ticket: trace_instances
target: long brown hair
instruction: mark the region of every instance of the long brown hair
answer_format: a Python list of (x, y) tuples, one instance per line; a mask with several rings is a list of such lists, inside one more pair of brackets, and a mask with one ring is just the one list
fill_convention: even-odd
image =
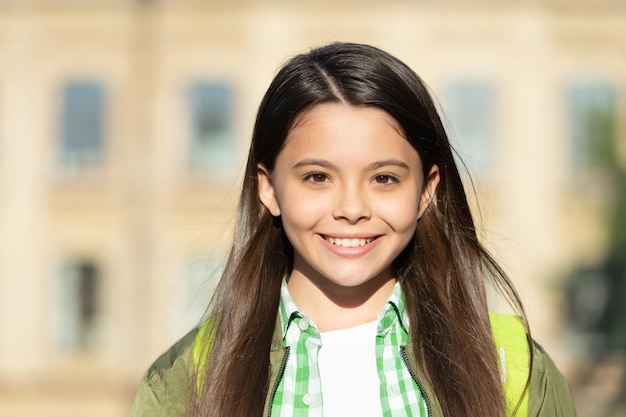
[(258, 200), (257, 164), (261, 163), (271, 172), (293, 121), (303, 111), (321, 103), (342, 102), (358, 106), (374, 106), (387, 112), (401, 125), (407, 139), (421, 157), (425, 178), (433, 164), (440, 168), (440, 180), (435, 199), (419, 222), (413, 239), (394, 263), (398, 279), (405, 294), (410, 317), (410, 338), (415, 351), (421, 353), (417, 359), (432, 385), (446, 417), (471, 415), (504, 416), (504, 404), (494, 343), (489, 322), (484, 280), (491, 280), (522, 316), (523, 309), (514, 288), (501, 269), (479, 242), (462, 183), (444, 127), (424, 83), (409, 67), (384, 51), (367, 45), (336, 43), (293, 57), (276, 75), (260, 104), (247, 163), (232, 249), (209, 311), (216, 322), (207, 366), (199, 371), (193, 384), (192, 414), (204, 417), (239, 417), (262, 416), (268, 385), (270, 345), (276, 322), (281, 281), (293, 265), (293, 249), (285, 236), (279, 218), (274, 218)]

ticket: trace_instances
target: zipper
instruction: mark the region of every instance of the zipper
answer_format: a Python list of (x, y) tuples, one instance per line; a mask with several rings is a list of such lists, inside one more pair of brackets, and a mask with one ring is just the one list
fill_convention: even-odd
[(402, 360), (412, 378), (418, 387), (425, 401), (426, 406), (427, 416), (431, 416), (431, 405), (430, 400), (424, 389), (423, 384), (418, 380), (417, 376), (409, 364), (408, 357), (406, 351), (405, 346), (400, 346), (400, 352)]
[(290, 346), (286, 346), (284, 350), (285, 353), (278, 372), (277, 377), (272, 388), (270, 399), (268, 402), (268, 412), (266, 416), (271, 417), (272, 412), (273, 400), (281, 380), (282, 380), (289, 356), (290, 350)]

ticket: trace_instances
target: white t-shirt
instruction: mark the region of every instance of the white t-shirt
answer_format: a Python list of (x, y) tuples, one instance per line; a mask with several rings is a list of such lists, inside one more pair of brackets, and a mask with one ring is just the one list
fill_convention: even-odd
[(376, 344), (377, 322), (375, 321), (351, 328), (321, 333), (322, 344), (318, 357), (318, 366), (320, 374), (324, 417), (369, 416), (378, 417), (382, 415), (380, 400), (380, 384), (377, 371), (376, 360)]

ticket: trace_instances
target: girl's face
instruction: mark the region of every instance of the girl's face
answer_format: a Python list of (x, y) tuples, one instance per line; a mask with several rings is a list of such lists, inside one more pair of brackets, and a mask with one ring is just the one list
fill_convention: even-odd
[(395, 279), (391, 264), (412, 239), (418, 221), (432, 200), (439, 179), (438, 168), (434, 166), (425, 180), (419, 155), (404, 137), (398, 124), (388, 113), (373, 107), (359, 107), (336, 103), (315, 106), (298, 117), (288, 135), (283, 148), (277, 157), (274, 171), (270, 173), (260, 164), (259, 169), (259, 198), (274, 216), (280, 216), (286, 234), (294, 249), (294, 267), (289, 281), (306, 279), (326, 294), (339, 294), (354, 291), (370, 293), (379, 290)]

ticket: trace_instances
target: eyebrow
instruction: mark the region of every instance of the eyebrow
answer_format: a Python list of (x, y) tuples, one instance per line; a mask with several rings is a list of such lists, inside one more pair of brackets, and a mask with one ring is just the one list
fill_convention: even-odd
[(409, 166), (406, 162), (396, 159), (389, 159), (373, 162), (367, 166), (367, 171), (374, 170), (388, 166), (395, 166), (406, 170), (410, 170)]
[[(370, 171), (378, 169), (389, 166), (395, 166), (405, 170), (411, 170), (408, 164), (398, 159), (388, 159), (372, 162), (366, 166), (365, 171)], [(294, 164), (293, 168), (300, 168), (308, 166), (318, 166), (323, 167), (329, 169), (334, 169), (336, 168), (334, 164), (327, 160), (321, 159), (315, 159), (311, 158), (309, 159), (304, 159)]]
[(335, 165), (330, 162), (330, 161), (322, 159), (316, 159), (308, 158), (300, 161), (295, 164), (294, 164), (293, 168), (300, 168), (308, 166), (320, 166), (326, 168), (335, 168)]

